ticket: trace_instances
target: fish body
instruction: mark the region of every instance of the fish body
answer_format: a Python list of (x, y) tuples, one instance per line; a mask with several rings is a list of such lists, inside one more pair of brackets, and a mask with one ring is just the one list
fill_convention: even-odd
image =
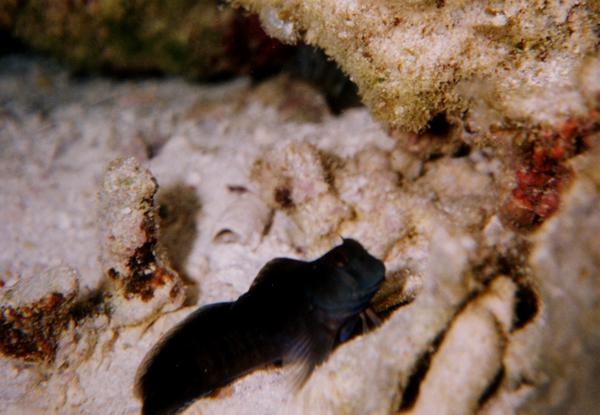
[(369, 254), (356, 240), (344, 239), (343, 243), (314, 261), (308, 262), (285, 258), (273, 259), (262, 268), (249, 290), (235, 301), (212, 304), (198, 309), (176, 327), (154, 348), (140, 368), (137, 384), (137, 392), (143, 402), (142, 414), (147, 415), (174, 414), (182, 410), (196, 399), (209, 395), (240, 377), (256, 369), (278, 363), (300, 363), (302, 368), (297, 383), (302, 384), (316, 366), (324, 360), (337, 344), (347, 340), (355, 331), (372, 297), (384, 279), (385, 269), (382, 262)]

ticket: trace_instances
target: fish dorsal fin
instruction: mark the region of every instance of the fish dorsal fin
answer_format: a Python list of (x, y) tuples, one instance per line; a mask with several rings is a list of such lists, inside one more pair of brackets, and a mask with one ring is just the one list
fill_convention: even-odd
[(254, 288), (258, 284), (263, 282), (271, 278), (281, 278), (281, 275), (284, 274), (289, 273), (291, 269), (296, 267), (299, 264), (306, 264), (302, 261), (295, 260), (288, 258), (275, 258), (265, 264), (258, 273), (251, 285), (250, 288)]

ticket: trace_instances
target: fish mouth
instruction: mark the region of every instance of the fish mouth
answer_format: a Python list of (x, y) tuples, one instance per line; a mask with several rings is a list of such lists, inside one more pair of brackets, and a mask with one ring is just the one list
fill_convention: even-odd
[(384, 278), (382, 278), (373, 284), (360, 290), (360, 297), (368, 297), (369, 300), (379, 289), (384, 280)]
[[(378, 278), (371, 284), (360, 288), (359, 291), (362, 293), (366, 293), (370, 292), (373, 294), (377, 291), (385, 279), (385, 267), (382, 263), (381, 265), (381, 269), (377, 270), (377, 271), (372, 273), (372, 274), (377, 276)], [(352, 277), (356, 276), (352, 273)]]
[[(376, 267), (364, 267), (368, 270), (363, 269), (345, 270), (339, 274), (340, 278), (337, 280), (337, 284), (341, 284), (345, 289), (350, 291), (345, 299), (339, 298), (334, 302), (327, 301), (318, 306), (328, 312), (328, 313), (350, 315), (359, 313), (367, 307), (372, 298), (379, 289), (385, 279), (385, 266), (380, 262), (373, 264)], [(367, 278), (367, 281), (361, 281), (362, 277), (369, 274), (372, 278)], [(364, 282), (371, 282), (368, 285)], [(376, 268), (375, 272), (372, 268)]]
[(321, 303), (318, 307), (333, 315), (338, 315), (338, 314), (346, 316), (351, 315), (356, 315), (362, 311), (367, 307), (374, 295), (378, 290), (381, 284), (381, 280), (379, 282), (363, 288), (355, 288), (352, 296), (342, 300), (338, 300), (334, 302)]
[[(354, 279), (352, 282), (355, 290), (355, 294), (354, 298), (352, 302), (356, 301), (359, 303), (364, 304), (368, 303), (375, 294), (379, 289), (385, 279), (385, 271), (380, 272), (376, 273), (381, 275), (379, 277), (376, 281), (369, 285), (361, 287), (357, 287)], [(351, 278), (355, 277), (352, 274)]]

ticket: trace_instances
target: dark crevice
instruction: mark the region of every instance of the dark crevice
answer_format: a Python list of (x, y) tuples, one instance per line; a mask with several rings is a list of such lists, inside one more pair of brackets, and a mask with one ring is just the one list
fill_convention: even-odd
[(499, 275), (504, 275), (512, 279), (515, 283), (519, 284), (523, 281), (527, 281), (530, 277), (530, 271), (526, 264), (529, 253), (529, 243), (523, 240), (517, 242), (513, 248), (503, 252), (499, 252), (494, 246), (486, 247), (481, 256), (471, 264), (471, 274), (475, 281), (482, 285), (482, 288), (486, 288), (494, 278)]
[(285, 69), (294, 77), (300, 79), (309, 83), (322, 92), (333, 114), (339, 115), (343, 110), (361, 105), (361, 101), (358, 93), (358, 88), (338, 66), (335, 61), (329, 58), (321, 49), (306, 45), (301, 45), (296, 48), (293, 58)]
[(463, 142), (459, 144), (459, 145), (454, 151), (451, 156), (454, 158), (459, 158), (469, 156), (471, 152), (471, 147), (467, 144)]
[(248, 190), (245, 186), (241, 185), (237, 185), (231, 184), (226, 186), (228, 191), (232, 193), (241, 194), (247, 193), (249, 191)]
[(108, 295), (105, 287), (101, 285), (101, 287), (88, 293), (77, 300), (72, 306), (69, 311), (71, 318), (77, 322), (81, 321), (92, 316), (103, 315), (101, 314), (110, 315), (110, 310), (106, 300)]
[(510, 275), (515, 275), (515, 268), (521, 267), (521, 263), (515, 262), (515, 259), (503, 255), (499, 255), (496, 261), (497, 271), (499, 274)]
[(398, 411), (406, 411), (411, 409), (415, 404), (419, 394), (421, 384), (425, 377), (429, 369), (432, 359), (442, 342), (448, 330), (444, 330), (437, 335), (429, 347), (419, 358), (414, 366), (410, 376), (404, 389)]
[(403, 391), (401, 400), (397, 411), (400, 412), (412, 409), (418, 398), (421, 384), (429, 370), (432, 359), (438, 350), (446, 335), (451, 328), (457, 317), (463, 312), (466, 307), (480, 295), (486, 291), (483, 290), (475, 290), (470, 292), (457, 308), (445, 329), (436, 336), (426, 351), (419, 357), (410, 374), (406, 385)]
[[(69, 76), (71, 81), (78, 82), (88, 82), (93, 80), (100, 76), (105, 76), (117, 81), (138, 81), (161, 80), (167, 79), (167, 74), (159, 69), (128, 68), (120, 67), (118, 68), (111, 64), (105, 63), (98, 64), (98, 67), (94, 68), (89, 67), (84, 63), (78, 63), (63, 57), (56, 57), (60, 64), (69, 68)], [(47, 54), (53, 56), (53, 54)]]
[(499, 389), (505, 376), (505, 369), (504, 365), (502, 365), (478, 399), (478, 407), (480, 408), (484, 406), (485, 404)]
[(275, 210), (271, 209), (267, 218), (267, 220), (265, 224), (261, 233), (261, 235), (263, 238), (267, 236), (270, 232), (272, 227), (275, 215)]
[(431, 153), (430, 153), (426, 159), (425, 161), (428, 162), (430, 162), (438, 160), (444, 157), (445, 154), (443, 152), (435, 151)]
[(415, 298), (409, 298), (407, 299), (399, 302), (381, 311), (377, 311), (377, 316), (383, 321), (387, 320), (394, 312), (400, 308), (412, 303), (413, 302)]
[(245, 12), (240, 12), (235, 15), (232, 24), (224, 34), (221, 46), (225, 55), (216, 57), (213, 64), (218, 68), (222, 68), (210, 80), (214, 82), (224, 81), (243, 74), (248, 74), (254, 81), (260, 81), (281, 72), (287, 62), (292, 58), (297, 47), (285, 44), (265, 33), (260, 22), (258, 15)]
[(156, 157), (161, 151), (164, 146), (167, 142), (169, 138), (167, 136), (155, 135), (147, 136), (142, 134), (141, 139), (145, 147), (146, 153), (148, 159), (152, 159)]
[(452, 129), (452, 124), (448, 120), (446, 114), (442, 112), (436, 115), (430, 120), (425, 133), (438, 137), (447, 137), (450, 133)]
[(511, 332), (513, 332), (522, 328), (532, 321), (539, 311), (539, 300), (537, 295), (531, 287), (526, 285), (519, 285), (519, 286), (515, 295), (515, 301), (513, 322)]
[(583, 153), (584, 151), (588, 149), (588, 147), (585, 142), (584, 137), (581, 135), (577, 135), (574, 139), (573, 145), (573, 149), (574, 155), (578, 155)]
[(7, 29), (0, 27), (0, 56), (9, 54), (22, 53), (27, 53), (28, 49), (26, 45), (21, 41), (14, 37)]
[(273, 190), (274, 192), (273, 196), (276, 203), (283, 209), (291, 209), (295, 207), (294, 202), (292, 198), (292, 189), (288, 186), (279, 186)]

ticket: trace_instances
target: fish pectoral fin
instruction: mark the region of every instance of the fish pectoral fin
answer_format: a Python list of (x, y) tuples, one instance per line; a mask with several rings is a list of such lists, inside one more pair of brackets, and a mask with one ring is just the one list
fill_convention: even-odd
[[(365, 332), (365, 322), (362, 314), (358, 318), (354, 317), (345, 322), (345, 323), (340, 329), (337, 338), (337, 345), (345, 342), (356, 335)], [(358, 333), (357, 327), (359, 320), (362, 324), (360, 333)]]
[(338, 345), (347, 341), (359, 335), (365, 334), (381, 325), (381, 320), (369, 306), (357, 315), (350, 318), (342, 325), (338, 333), (337, 340)]
[(314, 370), (315, 366), (316, 365), (312, 365), (303, 363), (297, 363), (290, 368), (290, 372), (288, 382), (290, 384), (290, 388), (294, 394), (298, 393), (303, 387)]
[(382, 324), (382, 320), (379, 317), (371, 307), (367, 307), (361, 314), (364, 318), (366, 321), (367, 327), (368, 329), (372, 329), (376, 328)]
[(323, 330), (318, 330), (313, 333), (301, 335), (295, 341), (293, 346), (289, 351), (286, 360), (293, 364), (291, 371), (291, 384), (293, 392), (298, 392), (305, 384), (317, 365), (321, 364), (327, 357), (333, 349), (335, 338)]

